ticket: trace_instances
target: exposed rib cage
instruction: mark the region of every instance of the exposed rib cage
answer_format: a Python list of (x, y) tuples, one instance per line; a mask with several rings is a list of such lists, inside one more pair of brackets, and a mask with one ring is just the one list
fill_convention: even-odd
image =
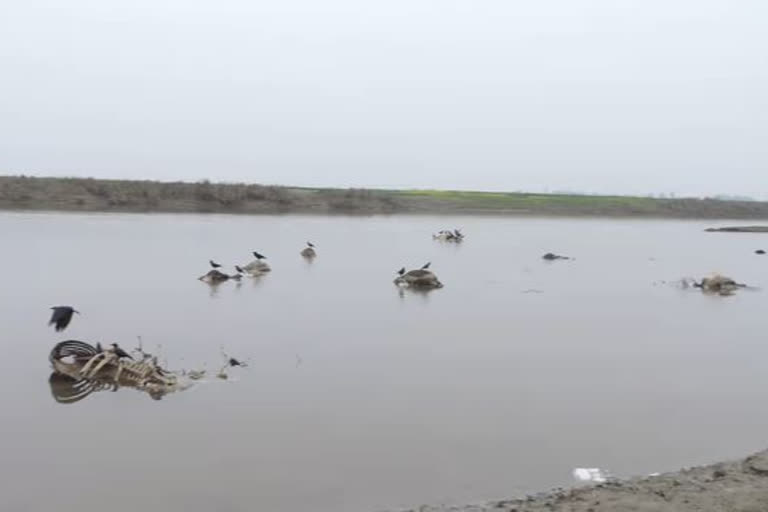
[(152, 397), (157, 399), (168, 393), (187, 388), (189, 384), (180, 382), (179, 376), (160, 367), (153, 358), (140, 361), (130, 361), (118, 358), (114, 352), (108, 349), (102, 351), (86, 343), (74, 339), (58, 343), (51, 351), (49, 357), (55, 373), (50, 378), (51, 389), (55, 399), (62, 403), (71, 403), (81, 400), (93, 392), (122, 387), (131, 387), (149, 393)]
[(95, 347), (83, 342), (75, 340), (68, 340), (59, 343), (53, 348), (49, 356), (49, 360), (53, 363), (54, 360), (60, 360), (68, 357), (72, 357), (76, 359), (85, 359), (87, 360), (98, 354), (99, 352)]

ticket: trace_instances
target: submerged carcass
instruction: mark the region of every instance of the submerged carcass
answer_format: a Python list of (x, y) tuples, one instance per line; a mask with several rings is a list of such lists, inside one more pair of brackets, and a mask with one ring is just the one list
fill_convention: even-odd
[(242, 266), (243, 271), (251, 276), (256, 277), (262, 275), (271, 271), (271, 268), (267, 262), (257, 259), (247, 264)]
[(315, 258), (317, 255), (315, 247), (315, 245), (310, 242), (307, 242), (307, 245), (300, 253), (302, 257), (309, 260)]
[(201, 281), (205, 282), (209, 284), (216, 284), (221, 283), (228, 280), (233, 279), (233, 277), (216, 269), (212, 269), (204, 275), (198, 278)]
[(717, 274), (712, 276), (703, 278), (700, 282), (693, 282), (693, 286), (702, 290), (703, 292), (708, 293), (724, 295), (730, 295), (740, 288), (745, 288), (746, 284), (739, 283), (728, 277)]
[(407, 271), (403, 267), (398, 273), (398, 275), (393, 282), (398, 286), (405, 288), (428, 289), (442, 288), (443, 284), (439, 280), (436, 274), (426, 268), (430, 264), (426, 264), (424, 268)]
[(453, 230), (442, 230), (435, 234), (433, 234), (433, 239), (444, 242), (462, 242), (464, 239), (464, 235), (458, 228)]
[(570, 260), (571, 258), (567, 256), (564, 256), (549, 252), (542, 256), (542, 259), (549, 261), (566, 260)]

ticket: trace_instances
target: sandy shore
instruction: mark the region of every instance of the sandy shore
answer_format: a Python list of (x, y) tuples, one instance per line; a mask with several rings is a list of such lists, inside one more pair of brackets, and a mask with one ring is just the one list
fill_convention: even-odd
[(402, 512), (663, 512), (768, 512), (768, 450), (740, 460), (687, 469), (657, 476), (614, 481), (570, 489), (560, 489), (519, 499), (511, 499), (466, 506), (422, 506)]

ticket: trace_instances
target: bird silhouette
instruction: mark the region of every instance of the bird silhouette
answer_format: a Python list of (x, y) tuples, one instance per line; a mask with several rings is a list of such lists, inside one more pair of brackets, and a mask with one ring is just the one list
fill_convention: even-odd
[(401, 276), (405, 274), (406, 270), (405, 267), (402, 267), (401, 269), (397, 271), (397, 274), (401, 275)]
[(230, 357), (227, 363), (230, 367), (235, 367), (237, 366), (242, 367), (246, 367), (248, 363), (242, 362), (232, 357)]
[(213, 260), (209, 260), (209, 262), (212, 268), (216, 269), (221, 267), (222, 265), (215, 262)]
[(55, 331), (60, 332), (67, 328), (70, 323), (74, 313), (80, 314), (79, 312), (70, 306), (58, 306), (50, 308), (54, 311), (53, 312), (48, 325), (55, 325)]
[(428, 262), (420, 268), (423, 270), (427, 270), (430, 267), (431, 263), (432, 262)]
[(112, 343), (111, 346), (112, 347), (112, 351), (118, 358), (119, 359), (126, 358), (133, 359), (133, 357), (131, 356), (121, 348), (115, 343)]
[(315, 248), (315, 246), (312, 242), (308, 241), (307, 244), (309, 247), (314, 248)]
[(235, 268), (238, 273), (239, 274), (243, 274), (244, 272), (243, 268), (237, 265), (235, 265)]
[(255, 251), (253, 251), (253, 254), (256, 258), (258, 260), (266, 259), (266, 256), (263, 255)]

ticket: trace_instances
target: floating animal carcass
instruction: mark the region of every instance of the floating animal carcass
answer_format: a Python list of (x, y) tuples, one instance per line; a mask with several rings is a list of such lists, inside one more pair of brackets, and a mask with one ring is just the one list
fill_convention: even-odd
[(458, 229), (453, 230), (442, 230), (437, 233), (432, 235), (434, 240), (437, 240), (443, 242), (452, 242), (456, 243), (464, 241), (464, 234)]
[(314, 244), (310, 242), (307, 242), (307, 246), (300, 252), (301, 256), (306, 259), (312, 259), (316, 257), (317, 255), (316, 249)]
[(247, 274), (254, 277), (260, 276), (271, 271), (271, 268), (268, 263), (258, 259), (242, 266), (243, 271)]
[(256, 259), (245, 265), (241, 267), (243, 271), (253, 277), (257, 277), (271, 271), (271, 267), (266, 262), (267, 257), (257, 251), (253, 251), (252, 253)]
[(739, 283), (728, 277), (718, 274), (712, 276), (703, 278), (700, 282), (694, 282), (693, 286), (700, 289), (706, 293), (724, 295), (722, 296), (731, 295), (740, 288), (745, 288), (746, 284)]
[(548, 252), (541, 257), (546, 261), (568, 260), (572, 259), (571, 258), (566, 256), (559, 255), (554, 253)]
[(218, 284), (233, 278), (231, 276), (216, 269), (212, 269), (204, 275), (198, 278), (201, 281), (205, 282), (209, 284)]
[(423, 289), (421, 290), (441, 288), (444, 286), (443, 285), (438, 278), (435, 273), (425, 268), (417, 269), (406, 271), (402, 268), (393, 282), (399, 287), (406, 288)]
[(168, 371), (159, 365), (156, 358), (146, 353), (141, 360), (133, 360), (116, 345), (106, 349), (76, 340), (69, 340), (58, 343), (50, 352), (49, 359), (54, 371), (49, 380), (53, 397), (60, 403), (72, 403), (80, 400), (94, 392), (108, 389), (115, 390), (121, 387), (128, 387), (147, 393), (154, 399), (159, 399), (168, 394), (186, 389), (192, 385), (191, 381), (181, 375)]

